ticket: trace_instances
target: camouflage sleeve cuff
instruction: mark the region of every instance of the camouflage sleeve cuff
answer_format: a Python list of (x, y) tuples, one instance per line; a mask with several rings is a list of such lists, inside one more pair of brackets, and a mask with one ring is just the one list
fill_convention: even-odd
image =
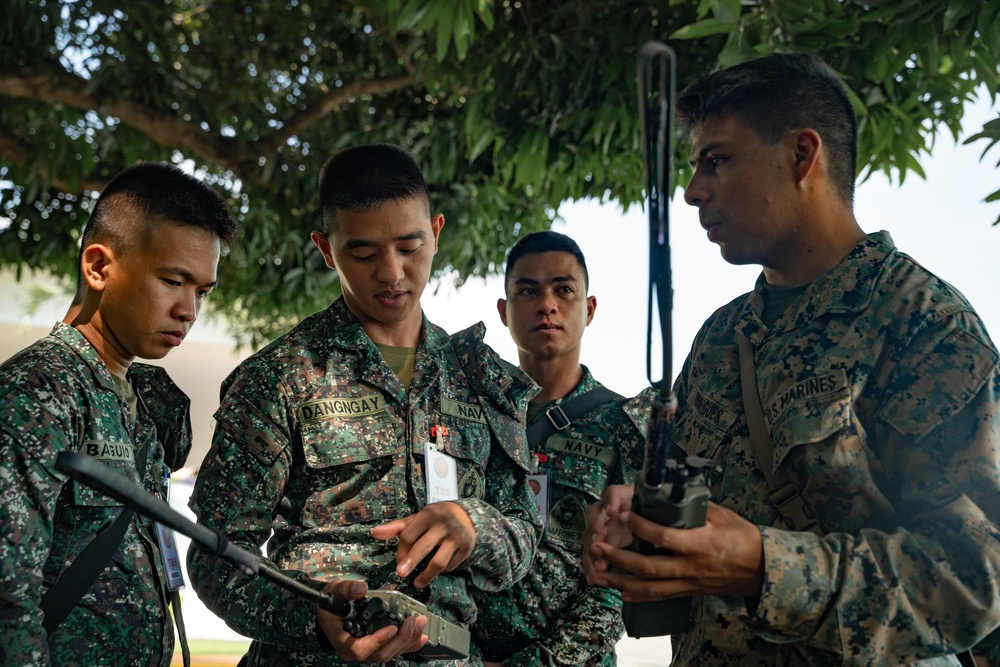
[(747, 620), (762, 638), (772, 641), (786, 641), (790, 638), (799, 639), (813, 635), (828, 610), (831, 596), (835, 592), (834, 580), (837, 571), (836, 556), (824, 543), (820, 537), (812, 533), (787, 531), (771, 527), (760, 526), (764, 549), (765, 573), (761, 596), (755, 610)]
[(558, 667), (559, 663), (555, 662), (551, 652), (538, 642), (534, 642), (526, 647), (522, 650), (506, 659), (502, 663), (504, 667)]
[(472, 585), (484, 591), (498, 591), (509, 587), (526, 573), (532, 559), (535, 536), (529, 523), (505, 516), (499, 510), (482, 500), (470, 498), (456, 501), (468, 513), (476, 533), (476, 543), (472, 552), (460, 568), (470, 576)]
[(502, 540), (495, 535), (491, 535), (490, 529), (499, 514), (498, 510), (481, 499), (467, 498), (454, 501), (466, 511), (472, 522), (475, 531), (476, 543), (472, 552), (463, 564), (463, 569), (473, 572), (488, 564), (502, 546)]

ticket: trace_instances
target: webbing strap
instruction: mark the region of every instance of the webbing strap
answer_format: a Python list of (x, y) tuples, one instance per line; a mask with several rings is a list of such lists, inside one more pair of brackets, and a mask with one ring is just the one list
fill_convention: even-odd
[[(101, 573), (110, 562), (120, 546), (134, 515), (134, 511), (123, 507), (111, 525), (102, 530), (61, 574), (58, 579), (41, 598), (40, 607), (44, 614), (43, 626), (49, 636), (58, 627), (96, 581)], [(145, 473), (149, 448), (148, 443), (143, 443), (138, 452), (135, 462), (139, 480), (143, 480)], [(146, 410), (141, 397), (137, 396), (141, 409)]]
[(774, 455), (773, 444), (765, 422), (757, 385), (751, 343), (741, 332), (737, 332), (741, 379), (741, 387), (745, 412), (755, 456), (766, 480), (768, 501), (778, 513), (786, 527), (792, 530), (813, 532), (822, 535), (822, 529), (814, 517), (810, 507), (806, 504), (799, 491), (783, 469), (774, 469)]
[(539, 446), (555, 433), (566, 428), (574, 421), (587, 414), (592, 410), (613, 400), (622, 398), (622, 396), (603, 386), (599, 386), (564, 403), (552, 406), (545, 411), (546, 419), (537, 419), (527, 430), (527, 438), (529, 446), (534, 448)]
[(43, 626), (48, 634), (52, 633), (62, 622), (93, 584), (112, 558), (120, 545), (135, 513), (130, 509), (122, 508), (114, 522), (98, 534), (94, 539), (60, 576), (58, 580), (43, 596), (40, 602), (40, 607), (44, 614)]

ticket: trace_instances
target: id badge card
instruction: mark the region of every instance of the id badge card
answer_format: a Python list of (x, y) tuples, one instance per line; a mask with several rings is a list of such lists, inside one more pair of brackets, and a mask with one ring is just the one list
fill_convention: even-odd
[(547, 474), (530, 474), (526, 476), (527, 482), (533, 493), (536, 504), (543, 522), (543, 527), (547, 528), (548, 514), (549, 516), (548, 505), (548, 483)]
[(167, 576), (167, 589), (172, 592), (185, 587), (184, 578), (176, 540), (173, 529), (156, 522), (156, 529), (162, 560)]
[[(185, 587), (184, 577), (174, 530), (157, 522), (155, 525), (163, 566), (167, 576), (167, 588), (171, 593)], [(166, 503), (169, 499), (170, 479), (170, 469), (165, 467), (161, 480), (161, 488), (162, 498)]]
[(427, 494), (426, 502), (429, 504), (434, 502), (458, 500), (457, 486), (457, 465), (453, 457), (439, 450), (434, 443), (426, 442), (424, 446), (425, 464), (424, 468), (426, 480)]

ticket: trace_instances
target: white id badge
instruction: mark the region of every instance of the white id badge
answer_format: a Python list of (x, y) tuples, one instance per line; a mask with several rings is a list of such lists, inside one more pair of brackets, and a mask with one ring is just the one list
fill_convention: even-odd
[(167, 586), (169, 591), (176, 591), (185, 587), (185, 583), (176, 541), (173, 529), (157, 523), (156, 528), (162, 558), (167, 577)]
[(543, 527), (547, 527), (548, 515), (548, 485), (547, 474), (530, 474), (526, 476), (527, 482), (533, 493), (536, 504), (543, 522)]
[(424, 446), (425, 464), (425, 473), (427, 489), (427, 503), (454, 500), (458, 500), (457, 485), (457, 469), (455, 461), (450, 455), (438, 450), (434, 443), (426, 442)]

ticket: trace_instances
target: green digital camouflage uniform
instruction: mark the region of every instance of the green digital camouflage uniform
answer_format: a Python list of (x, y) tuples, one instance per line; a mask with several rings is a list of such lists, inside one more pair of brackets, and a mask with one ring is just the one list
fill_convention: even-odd
[(166, 602), (165, 575), (152, 522), (136, 516), (111, 563), (51, 637), (46, 638), (39, 603), (42, 595), (101, 529), (109, 525), (122, 509), (121, 504), (53, 469), (56, 456), (61, 451), (85, 451), (135, 482), (139, 482), (134, 456), (142, 448), (149, 448), (143, 486), (151, 492), (158, 491), (166, 461), (175, 467), (182, 465), (191, 447), (189, 401), (160, 368), (133, 364), (128, 374), (141, 405), (134, 428), (126, 402), (105, 365), (89, 342), (76, 329), (59, 322), (49, 335), (0, 365), (3, 381), (0, 393), (0, 512), (4, 534), (0, 543), (0, 664), (27, 667), (38, 665), (170, 665), (173, 651), (173, 627)]
[[(676, 662), (681, 665), (728, 665), (957, 664), (955, 656), (1000, 623), (1000, 372), (997, 353), (976, 313), (957, 291), (896, 250), (887, 232), (870, 235), (841, 262), (810, 284), (803, 296), (768, 329), (760, 323), (762, 285), (717, 311), (701, 329), (676, 385), (680, 407), (673, 441), (689, 453), (710, 457), (725, 469), (712, 488), (714, 500), (762, 527), (765, 565), (762, 595), (759, 599), (707, 596), (696, 600), (693, 632), (674, 638)], [(781, 529), (779, 517), (764, 497), (765, 482), (749, 439), (742, 400), (735, 330), (743, 331), (753, 345), (761, 403), (774, 444), (774, 464), (786, 469), (822, 527), (823, 536)]]
[[(530, 564), (542, 524), (524, 476), (531, 465), (522, 424), (527, 402), (537, 389), (527, 376), (500, 358), (483, 341), (482, 323), (453, 336), (424, 320), (409, 392), (400, 382), (340, 298), (326, 310), (311, 317), (241, 365), (225, 382), (213, 445), (198, 478), (190, 505), (202, 523), (225, 533), (237, 545), (257, 553), (269, 536), (268, 557), (280, 568), (314, 580), (364, 579), (372, 589), (393, 583), (448, 620), (467, 626), (476, 617), (475, 589), (494, 590), (508, 587), (523, 576)], [(317, 633), (315, 606), (191, 547), (188, 570), (199, 596), (236, 631), (255, 639), (249, 652), (251, 665), (330, 665), (343, 664)], [(421, 592), (394, 575), (396, 541), (382, 542), (371, 537), (371, 527), (415, 513), (425, 506), (424, 447), (436, 422), (448, 429), (443, 449), (457, 460), (459, 504), (470, 514), (477, 535), (475, 550), (457, 570), (439, 575)]]
[[(530, 572), (509, 590), (479, 596), (480, 617), (471, 629), (487, 660), (501, 660), (511, 667), (616, 664), (614, 646), (623, 633), (620, 593), (614, 589), (588, 586), (582, 571), (582, 541), (586, 506), (600, 499), (601, 493), (610, 484), (631, 483), (643, 460), (645, 422), (639, 428), (623, 410), (624, 399), (616, 399), (594, 409), (546, 440), (545, 446), (535, 452), (541, 456), (537, 472), (548, 475), (548, 522)], [(587, 368), (580, 384), (559, 402), (565, 402), (601, 386)], [(543, 411), (536, 419), (547, 419)]]

